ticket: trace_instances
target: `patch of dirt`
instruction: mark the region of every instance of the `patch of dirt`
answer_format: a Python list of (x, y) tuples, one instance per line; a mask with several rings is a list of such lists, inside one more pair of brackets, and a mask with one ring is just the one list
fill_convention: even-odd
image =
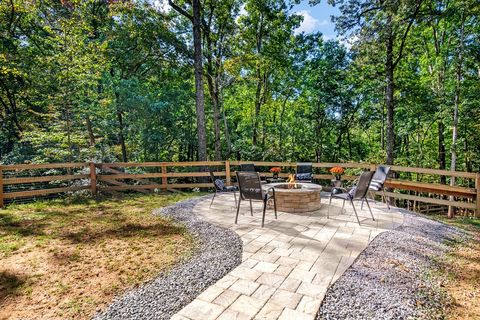
[(163, 271), (167, 271), (181, 259), (191, 254), (195, 244), (183, 227), (151, 214), (153, 208), (160, 207), (188, 197), (184, 195), (158, 196), (142, 196), (120, 200), (112, 200), (97, 202), (88, 199), (85, 203), (68, 203), (57, 201), (46, 204), (39, 203), (12, 207), (0, 211), (0, 268), (0, 319), (88, 319), (108, 304), (114, 296), (153, 278)]
[(445, 260), (444, 267), (447, 272), (448, 279), (445, 283), (445, 289), (452, 301), (446, 308), (445, 313), (448, 319), (455, 320), (480, 319), (480, 233), (477, 233), (472, 241), (459, 245)]

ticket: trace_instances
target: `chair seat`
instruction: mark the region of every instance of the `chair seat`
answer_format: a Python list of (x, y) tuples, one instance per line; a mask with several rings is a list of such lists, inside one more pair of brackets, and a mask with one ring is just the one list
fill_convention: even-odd
[(295, 180), (302, 181), (311, 181), (312, 179), (312, 174), (310, 173), (297, 173), (295, 178), (297, 179)]
[(348, 193), (341, 193), (337, 194), (332, 194), (331, 197), (333, 198), (337, 198), (341, 199), (348, 200), (352, 199), (352, 196)]

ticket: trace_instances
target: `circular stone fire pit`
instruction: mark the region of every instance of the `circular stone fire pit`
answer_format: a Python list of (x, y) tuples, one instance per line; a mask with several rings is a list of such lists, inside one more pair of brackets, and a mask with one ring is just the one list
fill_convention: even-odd
[(322, 186), (311, 183), (296, 183), (294, 187), (293, 187), (287, 183), (270, 183), (263, 186), (266, 188), (274, 187), (277, 207), (278, 211), (293, 213), (301, 213), (319, 210), (321, 206), (321, 194)]

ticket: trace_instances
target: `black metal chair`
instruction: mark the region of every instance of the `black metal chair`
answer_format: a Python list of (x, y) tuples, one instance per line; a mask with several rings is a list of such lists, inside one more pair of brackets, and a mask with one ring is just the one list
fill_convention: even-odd
[[(270, 188), (267, 190), (263, 190), (259, 174), (256, 172), (241, 172), (236, 172), (237, 179), (239, 186), (240, 194), (239, 201), (237, 207), (237, 211), (235, 219), (235, 224), (237, 224), (239, 215), (240, 205), (242, 200), (250, 200), (250, 207), (251, 215), (253, 216), (252, 200), (258, 200), (263, 202), (262, 228), (264, 226), (267, 203), (272, 198), (274, 206), (275, 218), (277, 218), (277, 213), (275, 196), (275, 192), (274, 188)], [(269, 193), (271, 190), (271, 194)]]
[(237, 187), (235, 186), (226, 186), (224, 181), (223, 180), (216, 177), (215, 176), (213, 171), (209, 168), (210, 178), (214, 188), (215, 192), (213, 196), (210, 204), (210, 208), (217, 194), (218, 193), (229, 192), (233, 192), (235, 201), (235, 206), (237, 206), (237, 199), (236, 195)]
[(300, 182), (312, 182), (313, 178), (313, 167), (312, 163), (297, 163), (297, 165), (295, 179)]
[[(369, 190), (372, 194), (374, 202), (375, 200), (375, 193), (381, 191), (382, 193), (382, 200), (387, 204), (387, 208), (390, 209), (390, 207), (385, 195), (384, 186), (386, 180), (389, 172), (391, 168), (390, 166), (378, 166), (373, 177), (369, 186)], [(363, 207), (363, 200), (362, 202), (362, 209)]]
[[(257, 172), (257, 170), (254, 164), (252, 163), (247, 163), (245, 164), (240, 164), (241, 172)], [(267, 182), (268, 181), (262, 180), (261, 179), (262, 184), (266, 184)]]
[[(361, 174), (356, 185), (348, 191), (342, 188), (333, 188), (330, 197), (329, 206), (327, 216), (329, 218), (332, 198), (343, 199), (342, 212), (343, 212), (346, 200), (349, 200), (352, 206), (358, 222), (360, 225), (360, 221), (355, 207), (353, 201), (364, 200), (366, 202), (373, 220), (375, 220), (368, 201), (366, 197), (374, 172), (372, 171), (366, 171)], [(339, 190), (344, 191), (341, 193), (334, 193)]]
[(255, 165), (252, 163), (247, 163), (245, 164), (240, 164), (240, 165), (241, 170), (239, 171), (248, 172), (256, 172)]

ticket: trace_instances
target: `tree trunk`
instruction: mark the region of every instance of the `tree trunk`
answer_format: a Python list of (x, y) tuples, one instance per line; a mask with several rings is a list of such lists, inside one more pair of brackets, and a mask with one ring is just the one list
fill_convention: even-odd
[(385, 103), (387, 111), (387, 116), (386, 123), (387, 121), (386, 136), (386, 145), (387, 155), (386, 164), (390, 165), (394, 165), (394, 151), (395, 143), (394, 120), (394, 71), (393, 52), (394, 38), (393, 33), (389, 25), (389, 32), (387, 40), (386, 53), (386, 80)]
[[(445, 170), (446, 166), (445, 142), (444, 133), (444, 123), (440, 120), (439, 119), (438, 126), (438, 155), (439, 169), (441, 170)], [(446, 182), (446, 177), (444, 176), (440, 176), (440, 183), (445, 184)]]
[(261, 94), (263, 81), (262, 80), (260, 66), (257, 66), (257, 72), (256, 70), (257, 78), (257, 84), (255, 98), (255, 103), (254, 120), (253, 129), (252, 144), (255, 145), (257, 144), (259, 118), (261, 106)]
[(91, 147), (95, 145), (95, 139), (94, 135), (91, 121), (89, 116), (87, 114), (86, 117), (86, 124), (89, 140), (89, 146)]
[(223, 106), (222, 100), (220, 100), (221, 111), (224, 125), (224, 132), (225, 138), (227, 145), (227, 157), (228, 159), (232, 151), (231, 141), (229, 133), (228, 124), (226, 117), (225, 110), (225, 109)]
[(216, 97), (215, 102), (213, 105), (214, 125), (215, 145), (214, 143), (215, 156), (215, 160), (220, 161), (218, 160), (222, 160), (221, 148), (220, 131), (220, 112), (218, 102), (218, 93), (217, 95), (217, 99)]
[[(464, 33), (465, 15), (462, 11), (462, 18), (460, 36), (460, 44), (458, 52), (458, 58), (456, 70), (456, 78), (454, 99), (453, 122), (452, 134), (451, 159), (451, 171), (456, 171), (457, 151), (458, 125), (459, 109), (460, 102), (461, 96), (461, 89), (462, 71), (464, 47)], [(455, 207), (449, 207), (448, 216), (449, 218), (453, 218), (455, 213)], [(453, 186), (455, 185), (455, 177), (451, 177), (450, 185)], [(450, 197), (451, 202), (454, 197)]]
[[(219, 92), (218, 77), (214, 72), (212, 64), (211, 57), (207, 57), (208, 62), (207, 67), (207, 81), (209, 92), (211, 98), (213, 113), (214, 133), (215, 139), (214, 144), (215, 156), (215, 160), (219, 161), (222, 157), (221, 152), (220, 127), (220, 113)], [(211, 47), (209, 51), (211, 52)]]
[(382, 103), (381, 115), (382, 115), (381, 131), (380, 133), (381, 135), (381, 146), (382, 150), (385, 150), (385, 107)]
[[(256, 82), (257, 80), (255, 99), (255, 108), (253, 125), (253, 129), (252, 144), (255, 145), (257, 144), (259, 116), (262, 103), (262, 88), (264, 85), (264, 79), (266, 72), (262, 77), (262, 72), (261, 68), (260, 61), (257, 61), (256, 74)], [(256, 40), (256, 50), (259, 59), (262, 51), (263, 33), (263, 27), (264, 29), (263, 21), (264, 17), (261, 15), (258, 28)]]
[(67, 106), (65, 107), (66, 113), (66, 122), (67, 140), (69, 151), (69, 162), (73, 162), (73, 147), (71, 139), (72, 131), (71, 116), (69, 103), (67, 100)]
[(284, 159), (284, 150), (283, 146), (284, 142), (284, 120), (286, 108), (286, 104), (289, 98), (290, 93), (288, 93), (285, 97), (285, 98), (282, 104), (281, 111), (279, 119), (280, 121), (278, 131), (279, 129), (279, 145), (280, 155), (283, 162)]
[(193, 16), (193, 31), (194, 53), (194, 69), (195, 77), (196, 99), (197, 137), (198, 135), (198, 161), (207, 161), (206, 133), (205, 122), (204, 100), (203, 77), (201, 32), (201, 7), (200, 0), (192, 0)]
[(128, 162), (127, 153), (124, 136), (124, 131), (123, 116), (121, 111), (117, 109), (118, 130), (118, 139), (121, 146), (122, 154), (122, 161), (124, 162)]

